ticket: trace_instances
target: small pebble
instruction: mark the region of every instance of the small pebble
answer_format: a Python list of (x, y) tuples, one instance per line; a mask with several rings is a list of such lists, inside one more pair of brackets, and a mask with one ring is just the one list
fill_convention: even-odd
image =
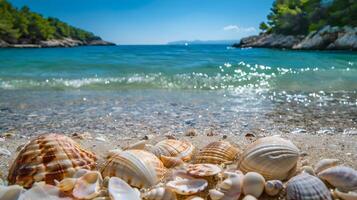
[(99, 136), (95, 138), (97, 141), (105, 142), (106, 140), (104, 137), (100, 136)]
[(223, 135), (222, 137), (223, 139), (227, 139), (228, 136), (227, 135)]
[(151, 134), (148, 135), (146, 135), (141, 139), (146, 140), (148, 140), (153, 138), (155, 136)]

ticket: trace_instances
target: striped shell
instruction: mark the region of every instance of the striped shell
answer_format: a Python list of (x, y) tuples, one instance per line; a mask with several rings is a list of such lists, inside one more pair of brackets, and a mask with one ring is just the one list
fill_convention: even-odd
[(259, 173), (264, 176), (265, 179), (270, 180), (285, 180), (292, 174), (296, 171), (296, 167), (299, 156), (299, 150), (291, 141), (287, 140), (281, 138), (276, 136), (272, 136), (259, 139), (248, 146), (246, 150), (244, 151), (240, 161), (239, 166), (240, 170), (244, 172), (244, 173), (253, 171)]
[(154, 146), (148, 150), (160, 158), (163, 154), (163, 156), (174, 157), (178, 157), (182, 159), (183, 161), (187, 161), (191, 160), (195, 147), (189, 142), (187, 141), (176, 140), (172, 139), (167, 139), (158, 143)]
[(337, 167), (333, 167), (326, 169), (318, 174), (319, 178), (320, 178), (326, 181), (338, 189), (339, 191), (344, 192), (353, 191), (357, 190), (357, 171), (349, 167), (343, 166), (335, 166)]
[(21, 185), (27, 188), (31, 187), (34, 182), (44, 181), (48, 184), (54, 185), (56, 180), (60, 181), (64, 178), (73, 176), (76, 170), (81, 169), (94, 169), (96, 165), (95, 161), (96, 157), (94, 154), (81, 148), (78, 144), (68, 137), (63, 135), (55, 134), (46, 134), (38, 137), (26, 144), (19, 153), (10, 168), (8, 179), (9, 183)]
[(143, 198), (147, 200), (176, 200), (177, 198), (175, 193), (170, 189), (163, 187), (157, 187), (159, 188), (155, 188), (147, 192), (143, 195)]
[(102, 169), (102, 173), (103, 177), (109, 176), (110, 177), (114, 176), (118, 177), (122, 179), (132, 186), (141, 188), (144, 187), (149, 187), (153, 186), (159, 182), (162, 178), (166, 170), (161, 161), (154, 155), (148, 152), (141, 150), (127, 150), (116, 154), (109, 158)]
[(160, 159), (164, 165), (164, 166), (168, 168), (172, 168), (183, 165), (184, 163), (181, 158), (175, 157), (171, 157), (161, 155)]
[(210, 143), (206, 146), (196, 155), (195, 159), (195, 163), (203, 163), (220, 164), (234, 161), (237, 157), (239, 153), (239, 149), (231, 145), (229, 142), (225, 141), (218, 141)]
[(300, 175), (296, 176), (289, 180), (287, 184), (286, 189), (287, 200), (332, 200), (330, 191), (328, 189), (322, 181), (318, 178), (314, 176), (310, 175), (306, 173), (301, 173)]

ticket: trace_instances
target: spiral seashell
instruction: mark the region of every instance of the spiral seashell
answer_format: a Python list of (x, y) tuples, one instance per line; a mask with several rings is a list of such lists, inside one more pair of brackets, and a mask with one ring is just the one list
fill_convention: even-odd
[(337, 159), (323, 159), (321, 160), (315, 165), (314, 172), (317, 174), (326, 169), (332, 167), (336, 166), (339, 162), (339, 160)]
[(101, 185), (103, 181), (102, 177), (100, 173), (96, 171), (92, 171), (78, 178), (74, 185), (73, 192), (72, 191), (73, 196), (79, 199), (92, 199), (99, 195)]
[(279, 180), (270, 180), (265, 183), (265, 193), (266, 193), (270, 196), (274, 196), (280, 193), (280, 192), (283, 188), (283, 183)]
[(241, 157), (239, 164), (239, 169), (245, 173), (253, 171), (263, 175), (265, 179), (270, 180), (285, 180), (296, 171), (297, 162), (299, 157), (299, 150), (291, 141), (283, 139), (277, 136), (272, 136), (259, 139), (254, 142), (248, 146)]
[(94, 169), (96, 165), (96, 156), (92, 153), (83, 149), (75, 142), (70, 138), (66, 136), (57, 134), (46, 134), (38, 137), (26, 144), (19, 153), (10, 168), (8, 179), (9, 183), (21, 185), (27, 188), (31, 187), (34, 182), (44, 181), (48, 184), (55, 184), (55, 180), (59, 181), (67, 177), (72, 177), (76, 170), (83, 168), (84, 169)]
[(191, 160), (195, 147), (189, 142), (188, 141), (184, 141), (171, 139), (167, 139), (158, 143), (154, 146), (148, 149), (146, 149), (160, 158), (162, 155), (170, 157), (176, 157), (181, 158), (184, 162)]
[(181, 158), (175, 157), (170, 157), (161, 155), (160, 159), (165, 167), (170, 168), (176, 167), (184, 164), (184, 163)]
[(348, 192), (344, 193), (346, 192), (342, 192), (337, 189), (335, 189), (334, 193), (340, 198), (343, 200), (357, 200), (357, 191), (355, 192), (352, 191)]
[(187, 166), (187, 173), (193, 176), (199, 177), (203, 177), (212, 176), (219, 174), (222, 170), (219, 166), (212, 164), (191, 164)]
[(330, 191), (328, 189), (322, 181), (318, 178), (309, 174), (305, 173), (302, 173), (297, 176), (296, 176), (289, 180), (287, 184), (286, 189), (287, 200), (307, 200), (305, 199), (314, 200), (332, 200)]
[(108, 185), (108, 189), (109, 195), (112, 200), (141, 200), (140, 196), (140, 192), (136, 189), (133, 188), (129, 185), (123, 180), (117, 177), (111, 177), (109, 180)]
[(211, 199), (214, 200), (238, 200), (242, 192), (242, 187), (243, 183), (242, 182), (244, 175), (240, 174), (230, 174), (228, 178), (227, 178), (219, 184), (218, 185), (217, 189), (213, 189), (209, 190), (209, 194)]
[(343, 166), (336, 166), (324, 170), (318, 174), (319, 178), (320, 178), (326, 181), (338, 189), (339, 191), (344, 192), (353, 191), (357, 190), (357, 171), (349, 167)]
[(157, 187), (159, 188), (155, 188), (149, 191), (143, 195), (143, 198), (147, 200), (176, 200), (177, 198), (175, 193), (170, 189), (163, 187)]
[(224, 163), (231, 162), (237, 159), (239, 153), (239, 149), (231, 145), (229, 142), (225, 141), (217, 141), (209, 144), (199, 151), (195, 158), (195, 163), (203, 163), (220, 164)]
[(243, 178), (243, 193), (246, 195), (251, 195), (257, 198), (259, 198), (263, 192), (264, 190), (265, 184), (265, 180), (263, 176), (258, 173), (254, 172), (248, 172)]
[(170, 189), (171, 189), (176, 193), (182, 195), (190, 195), (195, 194), (204, 190), (205, 190), (208, 185), (208, 182), (204, 179), (182, 179), (180, 180), (176, 180), (170, 181), (165, 185)]
[(257, 198), (251, 195), (247, 195), (241, 200), (257, 200)]
[(160, 160), (154, 155), (148, 152), (141, 150), (128, 150), (116, 154), (109, 158), (105, 164), (102, 170), (102, 174), (104, 177), (108, 176), (110, 177), (115, 176), (121, 178), (132, 186), (141, 188), (146, 187), (144, 188), (150, 187), (155, 185), (162, 179), (164, 174), (166, 170), (164, 166)]
[(22, 186), (16, 185), (12, 185), (10, 186), (0, 186), (0, 199), (6, 200), (19, 199), (21, 198), (19, 198), (23, 192), (25, 192), (24, 188)]

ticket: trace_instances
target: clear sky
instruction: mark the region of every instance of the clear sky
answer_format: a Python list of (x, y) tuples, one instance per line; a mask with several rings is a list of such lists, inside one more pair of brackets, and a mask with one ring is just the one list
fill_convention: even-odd
[(46, 16), (51, 16), (56, 17), (70, 24), (90, 31), (100, 36), (104, 39), (119, 44), (163, 44), (171, 41), (184, 40), (235, 40), (248, 35), (257, 34), (259, 23), (265, 19), (274, 0), (8, 0), (17, 7), (25, 5), (29, 6), (31, 10), (38, 12)]

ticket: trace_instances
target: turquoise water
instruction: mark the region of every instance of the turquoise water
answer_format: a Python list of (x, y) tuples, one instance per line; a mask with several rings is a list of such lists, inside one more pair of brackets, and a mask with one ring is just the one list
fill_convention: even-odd
[(303, 92), (314, 92), (357, 91), (357, 54), (352, 52), (291, 51), (265, 49), (235, 49), (222, 45), (169, 46), (165, 45), (159, 46), (127, 46), (105, 47), (92, 47), (41, 49), (0, 49), (0, 88), (7, 90), (29, 89), (34, 90), (104, 90), (141, 89), (175, 89), (242, 91), (248, 89), (270, 91)]

